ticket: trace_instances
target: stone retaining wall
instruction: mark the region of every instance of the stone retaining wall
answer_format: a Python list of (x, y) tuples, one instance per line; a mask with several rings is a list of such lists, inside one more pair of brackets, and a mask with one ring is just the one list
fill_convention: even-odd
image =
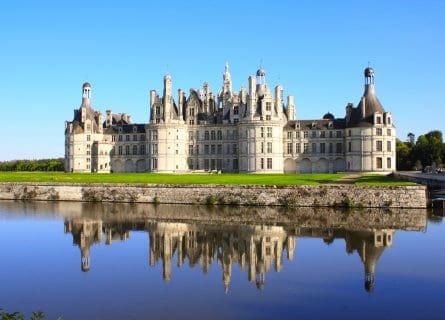
[(0, 183), (0, 200), (52, 200), (75, 201), (109, 202), (159, 203), (182, 204), (212, 204), (274, 206), (300, 207), (319, 206), (398, 208), (425, 208), (427, 204), (426, 186), (374, 187), (368, 187), (343, 184), (331, 184), (311, 186), (289, 186), (281, 187), (277, 186), (195, 185), (164, 185), (142, 184), (62, 184), (40, 183)]

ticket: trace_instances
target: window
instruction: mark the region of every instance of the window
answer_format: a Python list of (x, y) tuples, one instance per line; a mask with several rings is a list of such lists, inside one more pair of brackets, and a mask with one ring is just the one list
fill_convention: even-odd
[(116, 136), (114, 135), (112, 135), (112, 142), (115, 142), (116, 138), (115, 140)]
[(188, 165), (189, 169), (191, 169), (192, 171), (193, 167), (193, 160), (194, 159), (190, 158), (188, 160)]
[(237, 154), (238, 152), (238, 145), (237, 144), (233, 144), (232, 147), (232, 154)]
[(267, 169), (272, 169), (272, 158), (267, 158)]
[(267, 142), (267, 153), (272, 153), (272, 142)]
[(312, 153), (316, 153), (317, 152), (316, 143), (312, 143)]
[(391, 124), (391, 119), (389, 116), (387, 119), (387, 123), (388, 125)]
[(157, 158), (153, 158), (152, 161), (152, 169), (157, 169), (158, 164), (158, 160)]
[(222, 154), (222, 145), (220, 144), (218, 145), (217, 146), (217, 154)]
[(325, 143), (320, 143), (320, 153), (326, 153)]
[(324, 131), (320, 131), (320, 138), (325, 138), (326, 136), (326, 132)]
[(271, 120), (271, 115), (266, 115), (266, 120), (269, 121)]
[(133, 145), (133, 155), (137, 155), (138, 148), (137, 145)]
[(266, 111), (271, 111), (271, 102), (266, 102)]
[(333, 144), (331, 143), (329, 143), (329, 153), (333, 153)]
[(297, 153), (301, 153), (301, 147), (300, 143), (296, 143), (296, 148), (295, 152)]
[(391, 159), (389, 156), (387, 159), (387, 169), (391, 169)]
[(239, 122), (239, 119), (237, 118), (235, 118), (234, 121), (235, 124)]
[(189, 145), (188, 148), (188, 153), (189, 155), (193, 155), (193, 149), (194, 151), (193, 145)]
[(130, 147), (131, 146), (127, 145), (125, 147), (125, 153), (126, 155), (130, 155)]
[(391, 136), (391, 129), (387, 129), (387, 136)]
[(311, 137), (314, 138), (316, 138), (317, 132), (316, 131), (312, 131), (311, 133)]
[(152, 147), (152, 152), (153, 154), (157, 154), (158, 152), (158, 144), (153, 144)]
[(189, 131), (189, 140), (193, 140), (194, 136), (194, 132), (193, 131)]
[(292, 132), (287, 132), (287, 139), (292, 139)]
[(189, 111), (189, 115), (192, 117), (194, 117), (195, 113), (195, 109), (194, 108), (190, 108)]
[(195, 123), (194, 119), (189, 119), (189, 125), (194, 125)]
[[(196, 155), (199, 155), (199, 145), (196, 145)], [(198, 165), (198, 164), (197, 163), (197, 165)]]
[(390, 152), (392, 151), (391, 148), (392, 150), (391, 145), (391, 141), (387, 141), (387, 151)]
[(238, 159), (233, 159), (232, 164), (233, 170), (238, 170)]
[(308, 143), (304, 143), (304, 148), (303, 152), (305, 153), (309, 153), (309, 144)]
[[(351, 130), (348, 130), (348, 136), (351, 136), (352, 134)], [(337, 135), (337, 137), (338, 137), (338, 136)]]
[(333, 131), (329, 131), (329, 138), (333, 138)]
[(376, 151), (382, 151), (382, 141), (378, 140), (377, 142), (376, 140)]
[(87, 137), (87, 141), (91, 141), (91, 135), (87, 135), (86, 139)]
[(308, 132), (306, 131), (304, 131), (303, 137), (306, 138), (308, 138)]
[(376, 135), (378, 136), (382, 136), (382, 128), (376, 128)]
[(382, 169), (382, 159), (381, 157), (377, 157), (376, 160), (376, 165), (378, 169)]
[(222, 140), (222, 132), (223, 131), (219, 130), (217, 132), (217, 140)]
[(205, 131), (204, 141), (205, 140), (209, 140), (209, 131)]
[(239, 113), (239, 107), (238, 106), (234, 106), (234, 115), (238, 115)]
[(209, 145), (204, 145), (204, 154), (208, 155), (209, 153)]
[(300, 137), (300, 132), (298, 131), (296, 131), (296, 138), (299, 139)]
[(336, 143), (336, 153), (342, 153), (342, 143)]
[(264, 127), (261, 127), (260, 130), (260, 137), (264, 137)]
[(118, 137), (118, 141), (123, 141), (123, 139), (122, 135), (119, 135)]
[(381, 124), (381, 117), (379, 116), (376, 117), (376, 122), (377, 124)]
[(153, 141), (157, 141), (158, 139), (158, 134), (157, 130), (153, 130), (152, 133), (152, 139)]
[(130, 141), (130, 135), (126, 135), (126, 141)]
[(287, 143), (287, 154), (292, 154), (293, 152), (293, 144), (291, 143)]
[(118, 155), (122, 155), (123, 153), (123, 148), (124, 147), (120, 146), (118, 148)]
[(140, 145), (140, 153), (141, 155), (145, 155), (145, 145)]
[(210, 167), (209, 163), (209, 159), (204, 159), (204, 170), (208, 171)]
[(216, 146), (215, 145), (211, 145), (210, 148), (211, 152), (209, 153), (214, 154), (216, 153)]
[(91, 130), (91, 124), (87, 124), (86, 128), (87, 132), (90, 132)]
[(261, 158), (260, 161), (260, 169), (264, 169), (264, 158)]
[(211, 140), (215, 140), (216, 139), (216, 135), (214, 130), (212, 130), (211, 133)]
[(352, 142), (348, 142), (348, 152), (352, 152)]
[(340, 131), (336, 131), (336, 136), (337, 138), (341, 138), (342, 136), (342, 132)]
[(260, 149), (260, 153), (264, 153), (264, 142), (261, 142)]
[(133, 137), (133, 141), (137, 141), (138, 139), (137, 138), (137, 134), (134, 134)]
[(195, 134), (196, 140), (199, 140), (199, 131), (196, 131)]
[(267, 137), (272, 137), (272, 127), (267, 127)]
[(238, 139), (238, 130), (233, 130), (233, 139), (236, 140)]

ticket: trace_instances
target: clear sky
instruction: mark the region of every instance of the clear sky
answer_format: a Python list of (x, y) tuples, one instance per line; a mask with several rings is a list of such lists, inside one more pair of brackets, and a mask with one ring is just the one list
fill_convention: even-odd
[(358, 103), (363, 92), (363, 70), (369, 63), (375, 70), (376, 92), (385, 109), (392, 112), (399, 138), (405, 141), (408, 131), (419, 135), (434, 129), (445, 131), (445, 0), (305, 1), (218, 1), (214, 0), (198, 1), (28, 1), (1, 1), (0, 8), (0, 110), (2, 114), (0, 160), (28, 158), (62, 157), (64, 153), (64, 121), (73, 119), (73, 109), (80, 107), (82, 82), (89, 81), (92, 85), (93, 106), (97, 110), (131, 113), (133, 122), (147, 123), (149, 116), (149, 89), (162, 90), (163, 76), (168, 72), (172, 75), (174, 91), (201, 87), (206, 80), (215, 93), (221, 88), (225, 62), (229, 63), (235, 91), (247, 83), (247, 79), (261, 64), (266, 71), (266, 79), (271, 87), (282, 83), (286, 94), (295, 95), (298, 119), (318, 119), (328, 111), (339, 117), (344, 117), (347, 102)]

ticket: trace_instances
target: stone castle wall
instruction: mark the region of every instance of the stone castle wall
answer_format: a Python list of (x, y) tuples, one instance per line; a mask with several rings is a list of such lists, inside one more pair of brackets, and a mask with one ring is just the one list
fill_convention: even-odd
[(224, 186), (214, 185), (166, 185), (144, 184), (62, 184), (40, 183), (0, 183), (0, 200), (55, 200), (70, 201), (156, 203), (185, 204), (206, 204), (268, 206), (305, 207), (317, 206), (340, 207), (410, 208), (425, 208), (427, 205), (426, 186), (377, 187), (370, 187), (341, 184), (331, 184), (311, 186), (244, 186), (228, 185)]

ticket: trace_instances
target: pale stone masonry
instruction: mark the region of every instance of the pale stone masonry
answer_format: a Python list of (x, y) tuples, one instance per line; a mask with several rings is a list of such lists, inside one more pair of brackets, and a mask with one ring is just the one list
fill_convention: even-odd
[(261, 68), (248, 79), (248, 89), (242, 87), (239, 92), (233, 91), (231, 75), (226, 64), (221, 88), (216, 95), (212, 92), (208, 83), (204, 83), (203, 88), (198, 90), (190, 89), (188, 96), (179, 88), (176, 101), (173, 97), (172, 79), (170, 75), (164, 76), (164, 89), (161, 97), (155, 90), (150, 91), (150, 118), (148, 124), (132, 124), (130, 116), (124, 113), (116, 115), (107, 109), (104, 120), (101, 112), (94, 111), (91, 102), (91, 84), (84, 83), (82, 89), (82, 104), (74, 113), (74, 120), (65, 122), (65, 171), (70, 172), (206, 172), (210, 171), (256, 173), (305, 173), (354, 171), (359, 172), (390, 172), (395, 170), (396, 160), (395, 150), (396, 132), (391, 113), (384, 110), (375, 94), (373, 69), (368, 67), (364, 70), (365, 82), (364, 93), (357, 107), (348, 103), (345, 118), (335, 118), (329, 111), (321, 119), (301, 120), (297, 118), (293, 96), (288, 96), (284, 103), (283, 88), (279, 84), (272, 93), (266, 81), (266, 72)]

